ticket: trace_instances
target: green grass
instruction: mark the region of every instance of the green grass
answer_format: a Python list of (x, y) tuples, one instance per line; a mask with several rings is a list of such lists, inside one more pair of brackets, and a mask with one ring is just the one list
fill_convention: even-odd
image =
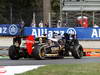
[(10, 57), (6, 56), (0, 56), (0, 59), (8, 58), (7, 59)]
[(39, 68), (35, 70), (30, 71), (20, 74), (15, 74), (18, 75), (100, 75), (100, 63), (89, 63), (87, 64), (71, 64), (57, 65), (49, 65), (42, 67)]

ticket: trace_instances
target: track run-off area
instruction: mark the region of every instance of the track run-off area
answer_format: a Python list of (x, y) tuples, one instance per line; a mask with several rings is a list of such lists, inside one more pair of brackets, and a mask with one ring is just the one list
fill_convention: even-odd
[(31, 70), (39, 68), (37, 67), (45, 66), (51, 64), (78, 64), (93, 63), (100, 63), (100, 57), (86, 56), (85, 56), (81, 59), (75, 59), (71, 56), (66, 57), (62, 59), (47, 58), (44, 60), (36, 60), (33, 58), (25, 58), (27, 59), (23, 58), (22, 58), (18, 60), (12, 60), (8, 57), (7, 53), (8, 55), (8, 50), (1, 50), (0, 53), (1, 54), (0, 57), (0, 68), (1, 66), (0, 71), (0, 75), (2, 74), (5, 75), (10, 75), (8, 74), (13, 75), (18, 74)]

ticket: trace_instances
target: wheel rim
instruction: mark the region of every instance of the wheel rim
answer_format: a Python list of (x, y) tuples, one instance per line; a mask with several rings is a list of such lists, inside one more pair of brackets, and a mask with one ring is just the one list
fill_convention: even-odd
[(41, 48), (39, 54), (40, 57), (44, 57), (45, 55), (45, 48)]

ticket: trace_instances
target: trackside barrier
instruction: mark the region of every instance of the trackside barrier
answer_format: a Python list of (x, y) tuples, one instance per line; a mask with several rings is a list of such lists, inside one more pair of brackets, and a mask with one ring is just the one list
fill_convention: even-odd
[(87, 48), (85, 50), (84, 48), (85, 55), (88, 56), (93, 56), (100, 57), (100, 49)]
[[(48, 37), (52, 37), (53, 36), (53, 32), (63, 35), (65, 33), (69, 33), (72, 34), (70, 33), (74, 34), (72, 33), (77, 34), (77, 38), (80, 40), (100, 40), (100, 27), (96, 28), (90, 27), (86, 28), (82, 27), (77, 27), (73, 28), (69, 27), (53, 28), (45, 27), (38, 28), (40, 27), (24, 27), (23, 31), (24, 29), (24, 35), (27, 35), (25, 36), (30, 35), (35, 35), (35, 37), (42, 36), (40, 35), (47, 34)], [(13, 36), (20, 35), (20, 25), (18, 24), (0, 24), (0, 36)]]
[(24, 35), (27, 35), (25, 36), (30, 35), (34, 35), (36, 37), (44, 35), (42, 34), (47, 34), (48, 37), (52, 37), (54, 32), (59, 34), (62, 35), (65, 33), (74, 34), (76, 34), (78, 39), (81, 40), (100, 40), (100, 28), (99, 27), (97, 28), (91, 28), (93, 27), (89, 28), (85, 28), (81, 27), (71, 28), (66, 27), (62, 28), (46, 28), (42, 27), (44, 28), (32, 27), (25, 27), (24, 30)]
[(20, 25), (18, 24), (0, 24), (0, 36), (13, 36), (21, 34), (20, 33)]

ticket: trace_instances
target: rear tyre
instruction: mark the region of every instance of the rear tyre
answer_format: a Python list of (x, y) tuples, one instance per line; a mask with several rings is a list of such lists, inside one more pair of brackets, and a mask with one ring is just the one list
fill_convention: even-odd
[(13, 45), (9, 47), (9, 52), (8, 52), (10, 59), (14, 60), (18, 60), (20, 57), (19, 52), (19, 48), (14, 45)]
[(83, 49), (81, 45), (79, 44), (80, 45), (75, 45), (71, 51), (72, 55), (75, 59), (81, 59), (83, 55)]
[(33, 57), (38, 60), (42, 60), (45, 59), (45, 46), (41, 45), (36, 45), (33, 47), (35, 47), (33, 51)]
[(59, 59), (63, 59), (64, 58), (64, 54), (63, 50), (59, 52), (59, 56), (58, 57)]
[(65, 48), (64, 56), (69, 56), (69, 49), (70, 51), (69, 47), (70, 49), (69, 44), (68, 46), (66, 43)]

